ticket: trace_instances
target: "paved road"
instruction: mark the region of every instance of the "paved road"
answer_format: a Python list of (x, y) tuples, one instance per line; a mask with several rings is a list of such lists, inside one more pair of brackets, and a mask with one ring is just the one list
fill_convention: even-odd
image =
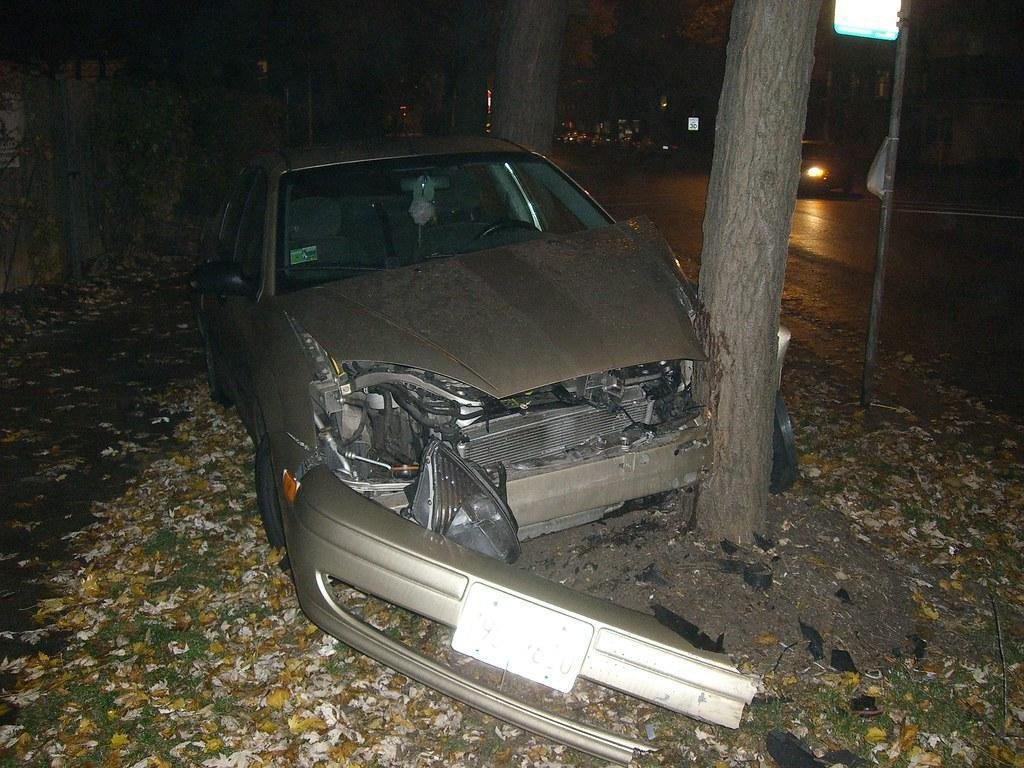
[[(1024, 295), (1024, 272), (1019, 265), (1024, 252), (1024, 210), (1009, 201), (999, 210), (940, 204), (925, 186), (918, 185), (898, 204), (890, 247), (880, 339), (882, 354), (911, 354), (917, 359), (937, 362), (945, 377), (995, 406), (1020, 416), (1024, 412), (1024, 314), (1019, 307)], [(794, 213), (782, 316), (797, 334), (825, 341), (837, 336), (859, 345), (865, 334), (875, 255), (879, 202), (868, 194), (842, 197), (798, 199)], [(635, 156), (576, 154), (555, 158), (618, 218), (646, 214), (661, 230), (693, 275), (698, 270), (707, 175), (673, 168), (660, 161), (639, 162)]]

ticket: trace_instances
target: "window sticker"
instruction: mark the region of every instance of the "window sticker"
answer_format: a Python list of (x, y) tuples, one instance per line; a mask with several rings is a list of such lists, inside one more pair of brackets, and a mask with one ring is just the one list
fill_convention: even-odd
[(318, 261), (317, 250), (317, 246), (312, 245), (290, 250), (290, 266), (294, 266), (305, 263)]

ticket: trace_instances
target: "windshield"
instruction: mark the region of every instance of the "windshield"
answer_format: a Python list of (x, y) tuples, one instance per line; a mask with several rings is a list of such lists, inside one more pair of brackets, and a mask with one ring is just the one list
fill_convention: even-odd
[(561, 172), (541, 158), (511, 152), (507, 155), (422, 157), (342, 164), (285, 173), (281, 178), (278, 230), (278, 292), (381, 270), (405, 266), (429, 259), (516, 243), (548, 233), (565, 234), (610, 224), (605, 214)]

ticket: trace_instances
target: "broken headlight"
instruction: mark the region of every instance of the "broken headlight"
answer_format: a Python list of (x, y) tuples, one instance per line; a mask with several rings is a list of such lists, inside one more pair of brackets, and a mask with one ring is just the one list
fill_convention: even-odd
[(465, 461), (449, 446), (435, 439), (425, 448), (410, 510), (411, 516), (419, 525), (480, 553), (512, 563), (520, 554), (520, 546), (517, 535), (518, 525), (501, 492), (478, 467)]

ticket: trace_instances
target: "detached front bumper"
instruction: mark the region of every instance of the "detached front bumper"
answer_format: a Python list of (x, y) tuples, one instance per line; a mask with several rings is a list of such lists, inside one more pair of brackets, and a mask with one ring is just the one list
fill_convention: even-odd
[(394, 512), (352, 490), (321, 466), (305, 474), (294, 506), (285, 516), (289, 553), (300, 604), (309, 617), (326, 632), (405, 675), (510, 723), (610, 761), (628, 763), (635, 752), (651, 749), (639, 742), (546, 712), (526, 702), (491, 689), (392, 640), (352, 615), (337, 599), (331, 584), (333, 579), (451, 627), (457, 627), (473, 584), (480, 584), (587, 624), (590, 640), (579, 674), (593, 681), (708, 722), (737, 728), (744, 706), (757, 691), (751, 680), (737, 672), (724, 656), (699, 651), (651, 617), (569, 589), (464, 548), (399, 517)]

